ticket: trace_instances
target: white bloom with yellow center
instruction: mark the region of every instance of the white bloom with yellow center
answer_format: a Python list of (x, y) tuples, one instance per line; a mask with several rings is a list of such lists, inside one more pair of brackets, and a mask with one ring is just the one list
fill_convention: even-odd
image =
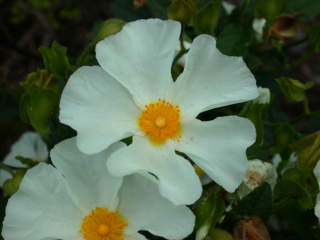
[(225, 56), (217, 50), (214, 38), (208, 35), (200, 35), (193, 42), (186, 56), (186, 63), (183, 72), (174, 83), (171, 74), (171, 67), (176, 47), (178, 46), (181, 27), (179, 23), (169, 20), (150, 19), (137, 21), (126, 24), (120, 32), (99, 42), (96, 47), (96, 57), (101, 66), (81, 67), (70, 78), (62, 94), (60, 106), (60, 120), (77, 131), (77, 144), (81, 151), (88, 154), (100, 152), (111, 144), (126, 137), (133, 136), (133, 144), (118, 151), (108, 160), (107, 165), (111, 173), (117, 176), (122, 176), (137, 172), (149, 172), (157, 177), (161, 194), (177, 204), (191, 204), (199, 198), (202, 190), (200, 181), (191, 164), (176, 152), (184, 152), (214, 180), (228, 191), (233, 192), (243, 179), (247, 165), (246, 150), (255, 140), (255, 129), (250, 121), (236, 116), (220, 117), (212, 121), (204, 122), (196, 119), (198, 114), (207, 110), (255, 99), (258, 93), (254, 77), (241, 58)]
[[(46, 145), (41, 138), (40, 134), (33, 132), (25, 132), (11, 147), (10, 152), (6, 156), (3, 161), (6, 165), (20, 168), (27, 167), (15, 158), (18, 156), (28, 158), (38, 162), (45, 161), (48, 157), (48, 150)], [(12, 176), (9, 173), (3, 170), (0, 173), (0, 185), (1, 185)]]
[(145, 230), (168, 239), (181, 239), (192, 233), (195, 218), (191, 210), (184, 206), (176, 206), (159, 194), (157, 186), (154, 182), (137, 174), (124, 178), (123, 183), (121, 178), (111, 176), (106, 169), (105, 160), (115, 150), (124, 146), (120, 143), (116, 143), (106, 150), (97, 154), (88, 156), (80, 152), (76, 146), (74, 137), (57, 145), (51, 152), (51, 158), (56, 168), (45, 163), (41, 163), (27, 172), (17, 193), (10, 198), (7, 207), (2, 234), (5, 240), (37, 240), (50, 239), (73, 240), (142, 240), (146, 239), (137, 231)]

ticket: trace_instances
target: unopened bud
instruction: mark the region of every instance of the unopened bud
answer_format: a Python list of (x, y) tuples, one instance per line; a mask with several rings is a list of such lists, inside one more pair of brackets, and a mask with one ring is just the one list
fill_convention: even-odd
[(148, 1), (149, 0), (134, 0), (133, 3), (133, 7), (135, 8), (139, 8), (145, 5)]
[(293, 37), (300, 29), (300, 24), (298, 20), (295, 16), (288, 14), (283, 14), (275, 19), (271, 24), (269, 30), (269, 35), (279, 39), (288, 38)]

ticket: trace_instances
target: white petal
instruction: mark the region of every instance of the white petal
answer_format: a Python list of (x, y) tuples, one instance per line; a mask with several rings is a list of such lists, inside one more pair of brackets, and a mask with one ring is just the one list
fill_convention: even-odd
[(7, 207), (4, 222), (2, 234), (6, 240), (24, 240), (47, 239), (75, 239), (79, 231), (82, 215), (81, 211), (75, 206), (68, 193), (65, 182), (63, 178), (56, 169), (49, 165), (42, 163), (28, 171), (21, 184), (17, 193), (10, 198)]
[(2, 169), (0, 171), (0, 186), (2, 186), (6, 180), (10, 179), (11, 177), (12, 179), (12, 175), (6, 171)]
[(148, 179), (137, 174), (125, 178), (123, 185), (120, 192), (120, 201), (119, 210), (128, 221), (128, 226), (126, 230), (129, 233), (141, 230), (146, 230), (156, 235), (169, 239), (181, 239), (189, 235), (193, 230), (195, 218), (191, 210), (184, 206), (176, 206), (162, 196), (160, 196), (156, 184)]
[(316, 216), (317, 216), (320, 222), (320, 194), (317, 195), (316, 203), (314, 211)]
[(216, 47), (215, 39), (208, 35), (199, 35), (193, 42), (187, 56), (186, 65), (183, 72), (178, 78), (175, 84), (175, 91), (174, 102), (181, 107), (183, 119), (190, 119), (195, 117), (200, 113), (206, 110), (246, 101), (256, 98), (258, 93), (254, 77), (243, 61), (241, 57), (232, 57), (221, 54)]
[(72, 127), (78, 132), (77, 141), (78, 146), (82, 152), (90, 154), (99, 152), (105, 149), (111, 144), (121, 139), (131, 135), (137, 128), (136, 120), (139, 114), (137, 106), (133, 102), (131, 97), (127, 91), (115, 80), (108, 74), (99, 67), (82, 67), (72, 74), (62, 94), (60, 105), (60, 121)]
[(313, 171), (316, 178), (317, 178), (319, 184), (320, 186), (320, 160), (319, 160), (316, 165)]
[(10, 152), (5, 158), (4, 161), (5, 164), (15, 167), (25, 167), (20, 161), (16, 160), (16, 156), (20, 156), (41, 161), (42, 161), (46, 160), (48, 156), (48, 152), (46, 144), (43, 141), (38, 133), (34, 132), (25, 132), (12, 146)]
[(169, 90), (172, 86), (171, 67), (176, 47), (177, 47), (181, 28), (179, 23), (171, 20), (165, 21), (158, 19), (150, 19), (146, 20), (140, 20), (126, 24), (120, 32), (99, 42), (96, 47), (96, 56), (99, 63), (104, 69), (127, 88), (131, 93), (140, 107), (159, 98), (168, 99)]
[(111, 176), (106, 167), (106, 161), (111, 153), (124, 146), (124, 144), (119, 142), (112, 145), (106, 150), (97, 154), (87, 155), (80, 152), (77, 148), (75, 138), (70, 138), (56, 145), (51, 152), (51, 159), (57, 168), (65, 177), (67, 183), (74, 196), (76, 197), (75, 201), (79, 200), (78, 204), (81, 208), (85, 208), (89, 211), (98, 206), (104, 206), (110, 209), (114, 208), (116, 203), (118, 191), (122, 183), (122, 178)]
[(149, 172), (155, 175), (159, 180), (159, 190), (162, 195), (176, 204), (191, 204), (197, 200), (201, 195), (202, 188), (199, 178), (196, 174), (194, 169), (190, 163), (185, 159), (175, 154), (174, 150), (169, 145), (157, 146), (152, 145), (146, 137), (134, 137), (132, 144), (125, 148), (123, 148), (111, 155), (110, 159), (107, 162), (108, 169), (113, 175), (122, 176), (138, 172)]
[(246, 149), (255, 142), (255, 129), (252, 123), (246, 119), (234, 116), (227, 117), (223, 117), (207, 122), (203, 122), (198, 120), (194, 120), (183, 125), (182, 130), (183, 131), (182, 138), (177, 146), (177, 150), (186, 153), (193, 160), (216, 182), (226, 189), (227, 191), (232, 192), (237, 188), (244, 178), (248, 163), (246, 155)]

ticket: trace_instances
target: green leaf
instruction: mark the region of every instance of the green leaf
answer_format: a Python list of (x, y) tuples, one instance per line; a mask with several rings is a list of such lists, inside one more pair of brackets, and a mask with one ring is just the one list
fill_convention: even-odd
[(234, 23), (227, 25), (219, 35), (217, 39), (217, 46), (218, 48), (223, 54), (231, 56), (246, 56), (248, 52), (249, 47), (249, 43), (251, 39), (251, 32), (246, 31), (242, 29), (241, 25)]
[(299, 164), (305, 167), (314, 168), (314, 167), (319, 160), (320, 158), (320, 131), (318, 131), (314, 133), (304, 137), (298, 141), (291, 145), (295, 152), (298, 154), (299, 158)]
[(277, 78), (276, 80), (282, 92), (285, 96), (288, 101), (291, 102), (300, 102), (304, 101), (306, 97), (305, 92), (305, 91), (309, 89), (313, 86), (313, 82), (309, 82), (303, 83), (298, 80), (285, 77), (280, 77), (282, 78)]
[(201, 34), (202, 33), (210, 34), (213, 35), (219, 20), (220, 13), (221, 9), (221, 1), (219, 0), (211, 0), (211, 1), (207, 3), (204, 7), (200, 8), (195, 15), (193, 24), (197, 33)]
[(208, 224), (213, 225), (215, 225), (224, 212), (225, 206), (224, 200), (221, 198), (220, 193), (220, 187), (216, 186), (209, 195), (204, 195), (195, 203), (194, 210), (196, 217), (196, 224), (195, 229), (197, 230), (201, 227)]
[(314, 208), (317, 193), (319, 192), (319, 187), (316, 179), (312, 171), (312, 169), (308, 169), (303, 167), (298, 167), (287, 170), (284, 174), (282, 178), (275, 187), (274, 192), (274, 202), (276, 210), (280, 210), (289, 206), (292, 205), (299, 207), (303, 209), (310, 209)]
[(268, 183), (264, 183), (242, 199), (242, 200), (238, 202), (238, 204), (234, 206), (231, 212), (238, 215), (245, 216), (259, 216), (265, 219), (269, 217), (272, 211), (272, 193), (271, 188)]
[[(254, 2), (256, 14), (257, 19), (258, 18), (264, 18), (269, 22), (273, 20), (274, 18), (278, 16), (283, 12), (287, 1), (285, 0), (255, 0)], [(288, 0), (291, 1), (293, 0)]]
[(315, 52), (319, 52), (320, 50), (320, 23), (316, 23), (308, 29), (308, 30), (310, 41), (313, 46)]
[(21, 182), (25, 174), (26, 170), (24, 169), (18, 169), (13, 177), (14, 178), (8, 179), (8, 180), (4, 182), (3, 186), (3, 190), (5, 194), (10, 196), (17, 192), (19, 188)]
[(51, 73), (57, 78), (60, 79), (65, 79), (65, 81), (73, 70), (72, 66), (71, 65), (67, 56), (67, 49), (56, 42), (53, 42), (51, 48), (50, 48), (46, 46), (40, 46), (39, 50), (42, 56), (44, 64), (47, 70)]
[(287, 12), (295, 13), (296, 14), (300, 14), (309, 17), (315, 17), (320, 11), (320, 1), (316, 0), (290, 0), (288, 1), (287, 2)]
[(50, 90), (34, 87), (27, 92), (21, 97), (19, 109), (21, 118), (25, 121), (30, 123), (34, 128), (37, 131), (42, 134), (47, 134), (50, 129), (50, 121), (55, 118), (58, 111), (59, 99), (59, 95)]
[(33, 159), (35, 160), (21, 156), (16, 156), (16, 160), (20, 161), (23, 164), (29, 167), (30, 168), (36, 165), (37, 165), (38, 161), (37, 163), (36, 159)]

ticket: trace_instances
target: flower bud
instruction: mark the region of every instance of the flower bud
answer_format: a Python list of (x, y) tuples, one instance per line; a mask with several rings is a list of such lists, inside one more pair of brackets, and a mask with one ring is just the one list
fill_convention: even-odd
[(262, 220), (258, 217), (249, 217), (242, 219), (237, 225), (234, 230), (234, 234), (233, 235), (235, 240), (271, 240), (270, 236), (266, 227)]
[(147, 4), (148, 0), (134, 0), (133, 3), (133, 7), (135, 8), (139, 8), (146, 4)]
[(210, 239), (215, 240), (232, 240), (234, 239), (231, 234), (224, 230), (216, 228), (212, 229), (211, 229), (209, 233)]
[(168, 9), (168, 18), (171, 19), (182, 22), (183, 23), (187, 25), (190, 24), (195, 14), (196, 10), (197, 0), (173, 0), (169, 6)]
[(272, 189), (276, 185), (277, 174), (276, 170), (273, 165), (267, 162), (263, 162), (260, 160), (251, 160), (253, 161), (249, 161), (249, 166), (246, 172), (245, 178), (243, 183), (240, 186), (238, 190), (238, 194), (240, 198), (244, 197), (256, 188), (258, 187), (265, 182), (269, 183)]
[(288, 14), (284, 14), (282, 15), (277, 17), (271, 24), (269, 30), (269, 35), (279, 39), (288, 38), (293, 37), (300, 29), (300, 24), (298, 20), (295, 16)]

